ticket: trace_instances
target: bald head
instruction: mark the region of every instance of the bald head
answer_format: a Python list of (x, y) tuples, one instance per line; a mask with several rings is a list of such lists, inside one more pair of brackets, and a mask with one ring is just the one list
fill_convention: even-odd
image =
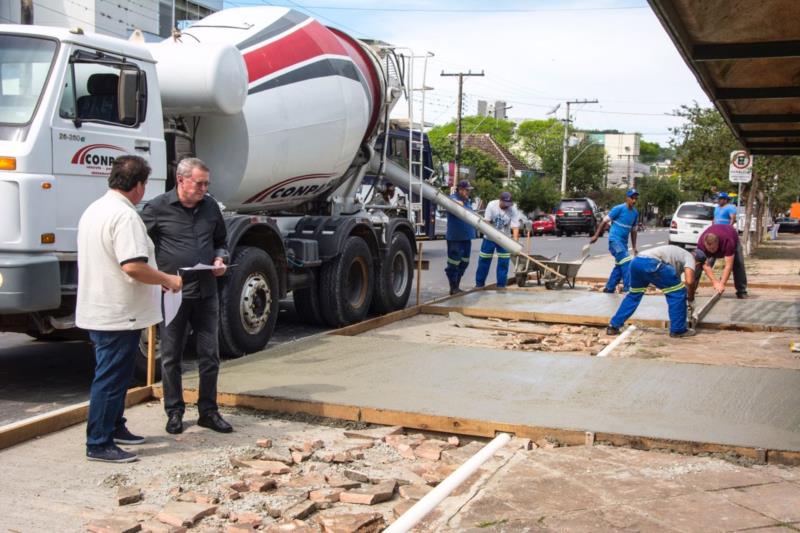
[(707, 233), (704, 237), (703, 241), (705, 248), (708, 252), (712, 254), (716, 253), (719, 247), (719, 239), (717, 235), (712, 233)]

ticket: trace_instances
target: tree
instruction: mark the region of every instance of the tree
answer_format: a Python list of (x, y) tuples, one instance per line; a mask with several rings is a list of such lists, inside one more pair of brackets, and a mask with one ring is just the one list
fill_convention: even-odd
[(482, 151), (472, 148), (465, 148), (462, 152), (461, 165), (473, 169), (475, 177), (475, 194), (485, 202), (487, 202), (498, 197), (503, 188), (501, 181), (507, 176), (505, 170), (493, 159)]
[[(467, 116), (462, 118), (462, 135), (478, 133), (490, 133), (494, 139), (503, 146), (511, 145), (514, 135), (515, 123), (509, 120), (499, 119), (491, 117)], [(445, 161), (453, 161), (455, 156), (455, 146), (456, 122), (452, 121), (446, 124), (432, 128), (428, 133), (429, 138), (432, 148), (439, 158)]]
[(640, 144), (639, 161), (643, 163), (652, 163), (659, 160), (661, 153), (661, 146), (657, 143), (653, 143), (643, 140), (641, 140)]
[(517, 190), (515, 199), (518, 206), (524, 213), (528, 213), (538, 210), (545, 212), (551, 212), (560, 199), (560, 192), (559, 185), (549, 178), (543, 178), (533, 175), (527, 175), (517, 179)]
[(662, 216), (673, 212), (682, 201), (683, 197), (676, 179), (672, 178), (668, 178), (642, 177), (637, 182), (637, 188), (640, 194), (639, 205), (640, 212), (646, 212), (647, 207), (652, 206), (658, 208), (658, 213)]

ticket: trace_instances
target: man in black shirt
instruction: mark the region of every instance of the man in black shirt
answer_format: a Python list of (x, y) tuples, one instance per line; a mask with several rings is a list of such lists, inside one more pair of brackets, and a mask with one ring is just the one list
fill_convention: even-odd
[(207, 192), (209, 184), (209, 169), (200, 159), (186, 158), (179, 163), (176, 172), (176, 188), (153, 199), (143, 209), (141, 215), (156, 249), (156, 260), (160, 270), (176, 274), (180, 268), (193, 267), (199, 263), (214, 266), (212, 270), (184, 271), (182, 302), (176, 316), (161, 332), (162, 376), (165, 409), (168, 416), (166, 431), (175, 435), (183, 431), (182, 420), (185, 408), (182, 392), (181, 367), (182, 355), (186, 340), (187, 326), (191, 325), (196, 337), (199, 369), (198, 425), (220, 432), (231, 432), (232, 428), (219, 414), (216, 399), (219, 362), (218, 329), (219, 308), (216, 277), (222, 276), (226, 270), (225, 261), (228, 257), (225, 224), (218, 204)]

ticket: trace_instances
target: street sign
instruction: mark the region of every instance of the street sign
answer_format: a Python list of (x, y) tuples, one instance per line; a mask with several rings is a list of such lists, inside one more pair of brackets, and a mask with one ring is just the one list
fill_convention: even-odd
[(729, 177), (729, 181), (733, 183), (749, 183), (752, 178), (752, 169), (753, 157), (746, 151), (738, 150), (740, 151), (733, 151), (730, 156)]

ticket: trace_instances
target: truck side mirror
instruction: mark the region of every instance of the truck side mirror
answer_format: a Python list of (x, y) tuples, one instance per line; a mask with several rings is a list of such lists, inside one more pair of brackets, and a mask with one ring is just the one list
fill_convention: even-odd
[(131, 125), (137, 123), (138, 113), (138, 106), (139, 73), (138, 69), (121, 69), (118, 89), (118, 119), (122, 124)]

